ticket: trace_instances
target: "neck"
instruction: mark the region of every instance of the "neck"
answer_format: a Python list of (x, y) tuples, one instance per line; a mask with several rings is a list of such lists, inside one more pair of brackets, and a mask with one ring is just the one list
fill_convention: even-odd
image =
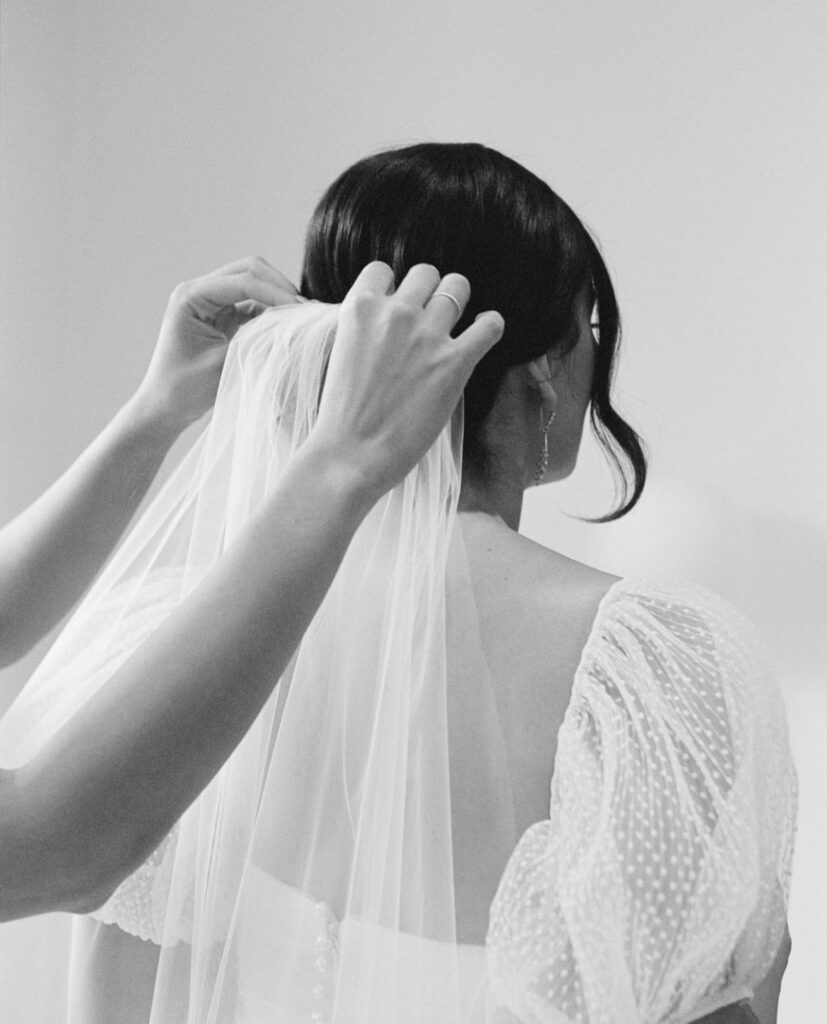
[(463, 478), (458, 507), (459, 512), (478, 512), (501, 518), (509, 528), (516, 532), (519, 530), (523, 497), (523, 484), (518, 474), (500, 474), (483, 482)]

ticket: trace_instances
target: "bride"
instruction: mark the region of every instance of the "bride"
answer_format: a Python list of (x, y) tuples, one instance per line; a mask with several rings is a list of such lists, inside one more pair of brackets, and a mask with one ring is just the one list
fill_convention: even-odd
[[(606, 265), (579, 219), (545, 183), (515, 162), (481, 145), (431, 143), (380, 153), (345, 170), (322, 197), (308, 229), (301, 292), (310, 302), (269, 311), (239, 332), (228, 355), (213, 417), (80, 609), (41, 673), (41, 688), (65, 695), (78, 668), (96, 668), (99, 685), (196, 585), (251, 517), (313, 425), (341, 302), (361, 269), (373, 259), (388, 263), (388, 287), (418, 263), (456, 269), (472, 284), (460, 329), (484, 308), (502, 312), (506, 333), (473, 372), (457, 415), (403, 484), (380, 500), (357, 533), (323, 604), (271, 699), (225, 767), (143, 866), (74, 929), (72, 1024), (295, 1024), (299, 1021), (534, 1024), (685, 1024), (696, 1021), (773, 1021), (788, 945), (785, 922), (795, 813), (795, 781), (780, 698), (760, 644), (740, 614), (707, 590), (679, 581), (613, 577), (532, 543), (518, 533), (524, 490), (568, 477), (575, 465), (586, 413), (621, 480), (615, 519), (632, 509), (645, 483), (645, 460), (638, 438), (611, 405), (610, 388), (619, 335), (619, 313)], [(419, 266), (423, 287), (436, 289), (439, 274)]]

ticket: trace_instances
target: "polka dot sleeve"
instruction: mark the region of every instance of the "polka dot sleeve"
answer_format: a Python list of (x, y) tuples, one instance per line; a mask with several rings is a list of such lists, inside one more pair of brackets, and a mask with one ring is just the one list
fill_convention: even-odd
[(559, 736), (549, 816), (526, 831), (507, 866), (491, 910), (488, 951), (492, 999), (524, 1021), (551, 1024), (683, 1024), (749, 996), (769, 968), (784, 932), (796, 807), (796, 786), (782, 701), (756, 632), (734, 608), (704, 589), (690, 585), (624, 581), (603, 602), (575, 679), (572, 699)]

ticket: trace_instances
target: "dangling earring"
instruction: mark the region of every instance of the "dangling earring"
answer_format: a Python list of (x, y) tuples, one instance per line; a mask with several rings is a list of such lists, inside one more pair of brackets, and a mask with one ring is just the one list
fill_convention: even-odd
[(551, 412), (547, 420), (542, 427), (543, 441), (541, 454), (538, 456), (533, 483), (538, 486), (542, 481), (548, 468), (549, 457), (548, 440), (548, 435), (549, 429), (556, 415), (556, 409)]

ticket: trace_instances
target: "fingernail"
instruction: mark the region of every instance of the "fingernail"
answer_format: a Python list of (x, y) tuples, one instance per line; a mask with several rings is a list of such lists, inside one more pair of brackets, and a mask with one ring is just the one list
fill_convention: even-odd
[(475, 322), (481, 318), (486, 318), (498, 321), (502, 321), (501, 315), (495, 311), (485, 311), (478, 314), (475, 318)]

